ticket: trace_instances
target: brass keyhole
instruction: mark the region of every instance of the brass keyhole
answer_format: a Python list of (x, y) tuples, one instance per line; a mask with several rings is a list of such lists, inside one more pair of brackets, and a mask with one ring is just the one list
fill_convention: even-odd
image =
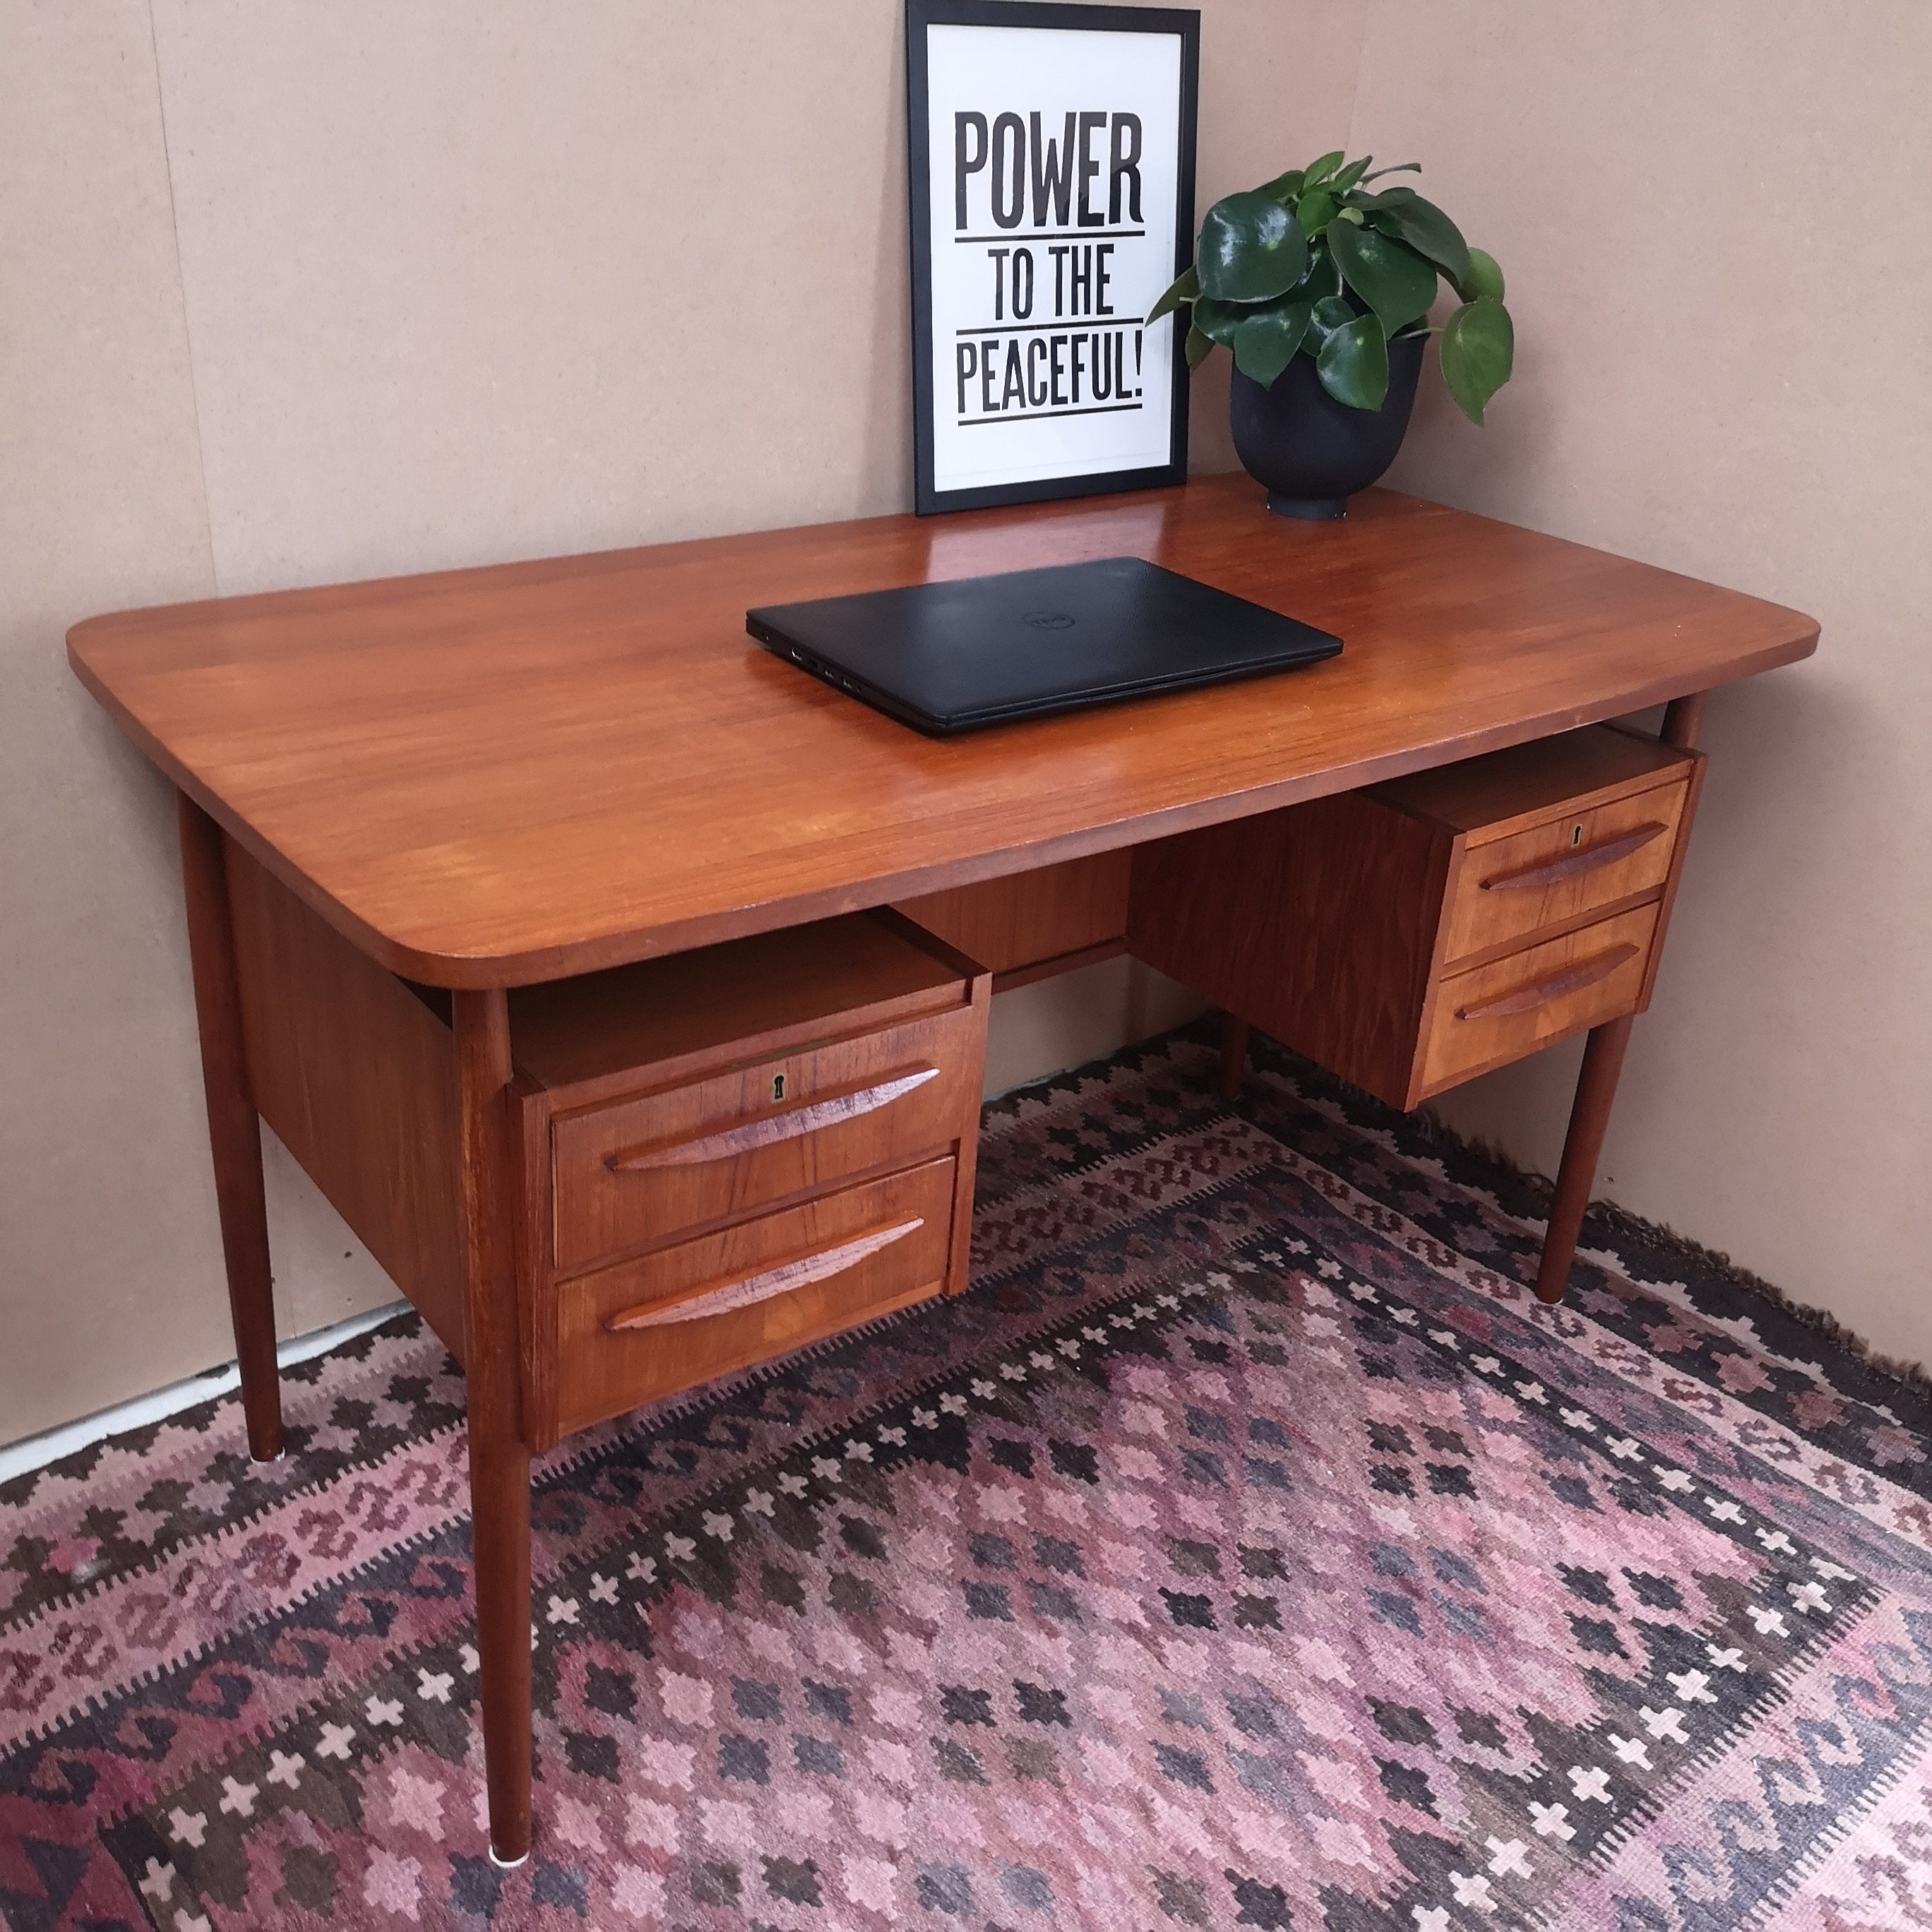
[(1579, 821), (1573, 828), (1571, 842), (1573, 848), (1580, 845), (1583, 828), (1582, 823)]
[(786, 1075), (782, 1072), (772, 1075), (771, 1082), (771, 1098), (773, 1103), (782, 1102), (786, 1096)]

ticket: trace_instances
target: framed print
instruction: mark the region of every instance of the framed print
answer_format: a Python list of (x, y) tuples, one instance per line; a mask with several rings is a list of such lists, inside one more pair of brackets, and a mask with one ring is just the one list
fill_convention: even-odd
[(1199, 14), (1196, 11), (1016, 0), (907, 0), (916, 509), (920, 514), (1178, 483), (1185, 472), (1188, 374), (1171, 319), (1144, 328), (1147, 312), (1192, 256)]

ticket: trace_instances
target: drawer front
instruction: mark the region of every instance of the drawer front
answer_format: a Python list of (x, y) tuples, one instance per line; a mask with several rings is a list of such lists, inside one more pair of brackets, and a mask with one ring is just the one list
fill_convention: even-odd
[(1421, 1094), (1424, 1097), (1582, 1030), (1634, 1010), (1641, 994), (1660, 910), (1654, 904), (1600, 922), (1444, 980), (1439, 987), (1424, 1050)]
[(976, 1119), (982, 1056), (982, 1015), (965, 1006), (931, 1018), (746, 1065), (698, 1082), (557, 1118), (554, 1126), (556, 1266), (567, 1273), (867, 1170), (904, 1162), (956, 1142)]
[(1450, 964), (1649, 891), (1660, 890), (1667, 879), (1688, 794), (1688, 782), (1680, 782), (1571, 815), (1560, 817), (1508, 837), (1470, 848), (1465, 856), (1446, 916), (1449, 928), (1442, 958)]
[(566, 1432), (776, 1356), (938, 1292), (947, 1268), (957, 1164), (946, 1157), (762, 1216), (556, 1287), (559, 1426)]

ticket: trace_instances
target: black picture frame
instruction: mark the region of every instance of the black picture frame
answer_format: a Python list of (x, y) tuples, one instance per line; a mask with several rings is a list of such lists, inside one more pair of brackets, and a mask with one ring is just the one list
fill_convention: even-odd
[(935, 476), (933, 253), (928, 28), (949, 26), (1160, 34), (1178, 38), (1180, 43), (1172, 260), (1166, 279), (1177, 276), (1192, 259), (1200, 16), (1196, 10), (1077, 4), (1068, 0), (905, 0), (916, 509), (920, 514), (1156, 488), (1180, 483), (1186, 476), (1190, 375), (1171, 323), (1168, 376), (1171, 391), (1167, 457), (1156, 464), (1101, 471), (1088, 470), (968, 488), (938, 487)]

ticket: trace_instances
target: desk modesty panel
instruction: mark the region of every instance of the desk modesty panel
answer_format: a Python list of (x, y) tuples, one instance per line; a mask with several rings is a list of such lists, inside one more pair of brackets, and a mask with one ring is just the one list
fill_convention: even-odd
[[(268, 868), (371, 958), (411, 980), (459, 989), (528, 984), (954, 887), (1326, 795), (1694, 694), (1809, 654), (1818, 626), (1800, 613), (1582, 546), (1384, 490), (1357, 497), (1346, 522), (1306, 525), (1266, 515), (1257, 485), (1236, 474), (1156, 493), (922, 518), (898, 516), (590, 556), (206, 602), (88, 620), (69, 634), (75, 670), (162, 771)], [(1121, 554), (1135, 554), (1343, 637), (1339, 659), (1278, 676), (933, 742), (777, 661), (745, 634), (750, 606)]]

